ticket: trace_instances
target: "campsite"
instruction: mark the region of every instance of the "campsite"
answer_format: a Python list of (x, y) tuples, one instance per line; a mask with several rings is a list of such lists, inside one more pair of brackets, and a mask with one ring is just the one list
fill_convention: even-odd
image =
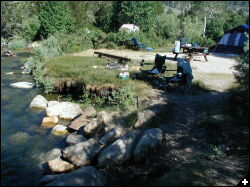
[(249, 1), (98, 1), (3, 1), (1, 5), (1, 161), (1, 185), (6, 186), (154, 186), (220, 186), (245, 185), (249, 166)]

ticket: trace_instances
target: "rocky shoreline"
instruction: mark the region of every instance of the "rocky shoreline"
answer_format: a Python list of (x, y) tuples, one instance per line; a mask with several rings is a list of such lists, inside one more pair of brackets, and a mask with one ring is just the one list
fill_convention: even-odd
[[(146, 110), (138, 113), (137, 117), (136, 126), (128, 128), (124, 127), (116, 118), (119, 114), (115, 113), (109, 113), (104, 111), (98, 112), (90, 105), (83, 112), (79, 105), (69, 102), (47, 101), (43, 96), (39, 95), (32, 100), (30, 107), (33, 109), (45, 110), (47, 117), (43, 117), (41, 128), (52, 128), (51, 132), (56, 136), (66, 137), (65, 141), (68, 146), (63, 149), (55, 148), (41, 156), (39, 167), (44, 169), (44, 175), (39, 182), (42, 185), (50, 186), (73, 185), (96, 185), (103, 186), (107, 184), (107, 178), (97, 169), (120, 166), (129, 160), (140, 161), (146, 158), (149, 153), (156, 149), (160, 145), (163, 138), (163, 132), (158, 128), (151, 128), (157, 124), (151, 125), (145, 122), (157, 123), (157, 115), (155, 110)], [(68, 125), (63, 125), (59, 124), (61, 119), (69, 121)]]

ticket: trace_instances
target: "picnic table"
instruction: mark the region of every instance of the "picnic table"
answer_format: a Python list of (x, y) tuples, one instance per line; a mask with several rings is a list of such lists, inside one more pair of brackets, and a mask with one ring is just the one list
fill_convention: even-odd
[(179, 54), (188, 54), (188, 56), (192, 56), (190, 57), (197, 56), (204, 56), (205, 60), (208, 61), (207, 58), (208, 53), (205, 53), (204, 50), (208, 47), (200, 47), (186, 46), (182, 46), (179, 48), (183, 50), (183, 51), (179, 53), (176, 53), (174, 51), (175, 56), (174, 59), (175, 61), (178, 55)]
[(112, 58), (118, 59), (119, 63), (122, 63), (124, 61), (131, 61), (131, 59), (129, 58), (119, 56), (111, 54), (104, 53), (102, 52), (94, 51), (94, 54), (96, 54), (100, 57), (104, 56)]

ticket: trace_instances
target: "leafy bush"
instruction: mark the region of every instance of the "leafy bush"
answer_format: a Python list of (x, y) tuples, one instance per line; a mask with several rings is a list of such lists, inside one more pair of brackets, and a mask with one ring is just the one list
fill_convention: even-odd
[(31, 41), (35, 39), (40, 29), (41, 24), (39, 18), (38, 20), (38, 16), (34, 15), (36, 16), (33, 16), (23, 21), (22, 25), (22, 29), (20, 30), (18, 34), (24, 38), (28, 41)]
[(177, 39), (179, 37), (180, 33), (180, 28), (179, 30), (180, 24), (180, 19), (173, 13), (174, 14), (170, 14), (162, 15), (158, 16), (156, 23), (154, 27), (154, 29), (157, 35), (163, 38), (172, 40), (173, 41)]
[(55, 36), (57, 39), (60, 46), (61, 51), (64, 53), (70, 53), (82, 51), (91, 48), (93, 48), (93, 45), (91, 39), (84, 30), (82, 30), (75, 33), (69, 34), (61, 32), (60, 33), (56, 33)]
[(244, 53), (238, 58), (237, 59), (237, 64), (233, 66), (236, 71), (234, 74), (234, 76), (239, 84), (248, 89), (249, 89), (249, 35), (247, 35), (248, 39), (245, 44), (244, 49)]
[(10, 41), (9, 42), (9, 46), (8, 44), (9, 49), (13, 50), (22, 49), (26, 47), (27, 46), (27, 42), (25, 41), (26, 40), (20, 37), (16, 37), (18, 38), (15, 38)]
[(134, 92), (133, 92), (131, 87), (123, 87), (122, 89), (118, 91), (114, 90), (112, 93), (112, 97), (109, 98), (110, 100), (114, 102), (121, 108), (126, 108), (135, 104)]

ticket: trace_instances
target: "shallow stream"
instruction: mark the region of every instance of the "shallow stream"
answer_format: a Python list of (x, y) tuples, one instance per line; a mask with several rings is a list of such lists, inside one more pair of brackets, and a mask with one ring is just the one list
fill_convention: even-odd
[[(41, 94), (38, 89), (34, 88), (30, 89), (22, 89), (9, 87), (11, 83), (20, 82), (20, 81), (33, 82), (32, 76), (28, 75), (21, 75), (21, 68), (31, 53), (22, 51), (18, 53), (13, 57), (1, 57), (1, 186), (17, 186), (21, 185), (30, 186), (38, 185), (39, 180), (43, 174), (43, 170), (39, 169), (38, 165), (39, 163), (39, 156), (44, 153), (56, 147), (61, 148), (65, 146), (65, 137), (58, 137), (52, 134), (50, 129), (45, 129), (40, 127), (43, 117), (45, 117), (45, 111), (38, 111), (30, 109), (29, 106), (32, 100), (36, 95)], [(5, 74), (8, 72), (12, 72), (15, 74)], [(49, 96), (44, 96), (48, 99)]]

